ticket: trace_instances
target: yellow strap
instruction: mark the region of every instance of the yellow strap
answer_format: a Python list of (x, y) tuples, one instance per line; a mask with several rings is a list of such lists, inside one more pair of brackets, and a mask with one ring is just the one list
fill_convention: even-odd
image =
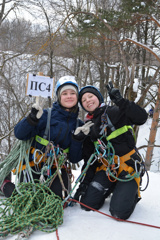
[[(118, 136), (126, 132), (130, 129), (132, 129), (134, 138), (136, 142), (135, 135), (133, 129), (130, 125), (126, 125), (122, 127), (118, 129), (117, 129), (114, 131), (107, 137), (106, 138), (107, 141), (117, 137)], [(98, 141), (94, 141), (94, 144), (95, 146), (100, 143)]]
[[(35, 139), (36, 141), (41, 144), (45, 146), (47, 146), (49, 142), (49, 141), (37, 135), (36, 134)], [(63, 150), (63, 153), (69, 153), (69, 148), (67, 148)]]
[[(106, 138), (107, 141), (111, 139), (115, 138), (120, 135), (126, 132), (130, 129), (133, 131), (133, 129), (130, 125), (126, 125), (122, 127), (117, 129), (114, 131), (107, 137)], [(135, 136), (134, 137), (135, 139)]]
[(36, 134), (35, 139), (36, 141), (41, 144), (45, 146), (47, 146), (49, 142), (49, 141), (37, 135)]
[(69, 148), (67, 148), (63, 150), (63, 153), (69, 153)]

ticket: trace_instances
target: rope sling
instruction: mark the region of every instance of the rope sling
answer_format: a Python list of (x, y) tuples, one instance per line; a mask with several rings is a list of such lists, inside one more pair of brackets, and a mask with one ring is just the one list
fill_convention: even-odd
[[(56, 230), (63, 222), (63, 206), (61, 198), (51, 191), (50, 186), (57, 175), (59, 176), (63, 191), (67, 191), (64, 187), (63, 182), (60, 175), (60, 170), (66, 160), (66, 154), (62, 152), (60, 148), (55, 148), (51, 142), (47, 147), (48, 152), (45, 153), (48, 155), (47, 160), (43, 166), (40, 173), (37, 172), (32, 169), (29, 163), (29, 153), (28, 149), (30, 149), (33, 139), (26, 141), (17, 141), (10, 153), (7, 157), (0, 165), (0, 183), (2, 183), (7, 175), (10, 173), (13, 168), (16, 168), (15, 188), (16, 188), (10, 198), (0, 199), (0, 236), (4, 237), (10, 234), (19, 234), (27, 237), (35, 229), (37, 229), (46, 232), (52, 232)], [(24, 182), (20, 183), (19, 181), (21, 174), (22, 167), (24, 162), (31, 181), (26, 183)], [(50, 170), (48, 166), (52, 167), (54, 161), (55, 161), (56, 169), (55, 173), (47, 178), (48, 179), (41, 178), (46, 171)], [(33, 180), (32, 172), (36, 173), (40, 175), (40, 180)]]

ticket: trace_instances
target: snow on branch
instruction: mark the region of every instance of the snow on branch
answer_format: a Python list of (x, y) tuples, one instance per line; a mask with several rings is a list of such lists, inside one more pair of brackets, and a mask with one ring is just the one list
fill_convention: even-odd
[(129, 41), (145, 49), (151, 53), (156, 57), (159, 62), (160, 62), (160, 58), (152, 49), (145, 45), (132, 39), (128, 38), (125, 39), (120, 40), (120, 42), (122, 42)]

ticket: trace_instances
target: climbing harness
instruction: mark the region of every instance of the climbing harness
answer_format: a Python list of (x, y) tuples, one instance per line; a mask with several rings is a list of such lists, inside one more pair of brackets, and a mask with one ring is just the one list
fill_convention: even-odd
[[(130, 125), (124, 125), (123, 127), (116, 129), (112, 122), (111, 121), (107, 113), (107, 110), (109, 106), (109, 103), (106, 107), (104, 112), (101, 117), (101, 123), (100, 130), (101, 128), (100, 134), (101, 136), (106, 137), (106, 138), (107, 142), (108, 141), (119, 136), (120, 135), (130, 130), (132, 133), (135, 141), (136, 143), (136, 137), (132, 126)], [(109, 127), (111, 129), (112, 133), (108, 136), (107, 137), (106, 136), (107, 134), (107, 127)]]
[[(143, 161), (141, 157), (139, 158), (142, 160), (138, 160), (132, 159), (132, 155), (136, 152), (135, 149), (125, 155), (120, 157), (115, 155), (115, 153), (113, 147), (107, 148), (111, 145), (110, 140), (111, 140), (129, 131), (131, 132), (134, 138), (134, 139), (136, 143), (136, 138), (134, 132), (133, 127), (129, 125), (125, 125), (121, 128), (115, 129), (115, 127), (112, 123), (107, 113), (107, 109), (109, 105), (107, 105), (104, 112), (101, 117), (101, 124), (100, 128), (101, 130), (100, 132), (101, 138), (94, 142), (95, 148), (95, 149), (97, 153), (96, 159), (97, 158), (99, 163), (100, 161), (102, 164), (101, 166), (97, 168), (97, 171), (103, 170), (107, 172), (106, 173), (110, 181), (116, 181), (116, 180), (125, 182), (133, 179), (137, 182), (138, 188), (139, 190), (140, 188), (140, 177), (143, 170), (142, 165)], [(130, 159), (134, 161), (134, 167), (132, 167), (128, 166), (125, 162)], [(123, 178), (119, 177), (120, 174), (123, 170), (127, 172), (129, 173)], [(110, 135), (107, 136), (107, 128), (108, 128), (112, 131)], [(107, 143), (107, 147), (105, 144), (102, 139), (106, 139)], [(140, 196), (140, 191), (138, 191), (139, 193), (139, 198)], [(110, 153), (110, 149), (112, 150)]]
[[(130, 173), (132, 173), (134, 169), (132, 168), (128, 171), (128, 167), (126, 163), (125, 165), (125, 161), (129, 160), (131, 155), (136, 152), (135, 151), (134, 149), (129, 153), (121, 157), (117, 156), (111, 143), (108, 141), (106, 146), (102, 139), (98, 139), (98, 141), (94, 142), (95, 148), (97, 153), (97, 157), (98, 161), (102, 163), (102, 167), (98, 167), (97, 171), (102, 170), (102, 169), (106, 171), (107, 176), (109, 176), (119, 181), (121, 181), (126, 182), (131, 180), (140, 176), (140, 172), (138, 172), (137, 168), (137, 164), (139, 164), (139, 162), (135, 161), (135, 170), (133, 174)], [(129, 174), (125, 176), (125, 179), (118, 178), (118, 177), (122, 171), (123, 170), (127, 171), (128, 173)]]

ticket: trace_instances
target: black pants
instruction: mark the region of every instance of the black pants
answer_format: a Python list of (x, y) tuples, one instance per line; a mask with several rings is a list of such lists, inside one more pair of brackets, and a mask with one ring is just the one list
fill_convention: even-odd
[[(50, 187), (50, 188), (54, 193), (62, 198), (62, 186), (59, 178), (58, 175), (57, 175), (55, 179), (53, 181)], [(61, 171), (61, 177), (63, 182), (66, 189), (68, 189), (68, 175), (65, 169), (62, 168)], [(26, 172), (25, 177), (24, 179), (24, 172), (22, 172), (20, 182), (26, 181), (24, 182), (30, 182), (30, 179), (28, 174)], [(33, 172), (32, 172), (33, 179), (38, 179), (39, 181), (40, 175), (41, 174), (37, 174)], [(53, 175), (55, 171), (55, 170), (53, 168), (52, 173)], [(67, 196), (67, 192), (65, 192), (66, 197)], [(48, 176), (44, 177), (47, 178), (47, 177)], [(34, 170), (35, 172), (35, 167)], [(26, 171), (25, 169), (24, 171)]]
[[(134, 209), (138, 199), (138, 188), (137, 184), (134, 179), (130, 181), (126, 182), (119, 182), (121, 181), (112, 182), (109, 180), (104, 170), (101, 171), (97, 172), (92, 181), (89, 185), (87, 190), (85, 194), (81, 199), (81, 202), (95, 209), (100, 209), (102, 205), (103, 205), (106, 198), (112, 193), (113, 193), (111, 198), (110, 205), (110, 209), (111, 215), (121, 219), (127, 219), (132, 213)], [(90, 210), (89, 209), (82, 206), (83, 209), (88, 210)]]

